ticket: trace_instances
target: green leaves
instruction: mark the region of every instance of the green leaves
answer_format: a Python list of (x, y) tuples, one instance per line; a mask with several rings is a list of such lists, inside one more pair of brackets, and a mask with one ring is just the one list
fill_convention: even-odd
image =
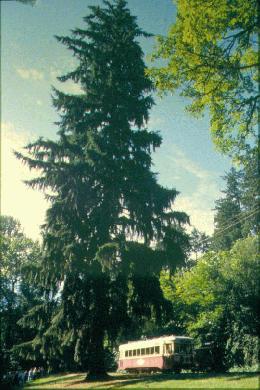
[(160, 91), (170, 91), (179, 89), (182, 95), (191, 98), (191, 103), (188, 109), (193, 115), (200, 115), (208, 108), (211, 117), (210, 128), (213, 141), (220, 151), (236, 157), (243, 155), (245, 150), (250, 143), (256, 142), (257, 130), (257, 111), (259, 107), (259, 93), (258, 89), (259, 73), (257, 38), (258, 31), (257, 16), (258, 9), (256, 0), (247, 1), (239, 0), (232, 2), (222, 0), (217, 5), (204, 2), (180, 0), (176, 2), (178, 12), (176, 22), (171, 28), (167, 37), (159, 37), (157, 41), (157, 47), (152, 60), (163, 59), (166, 65), (152, 68), (149, 72)]
[[(24, 360), (17, 355), (13, 346), (19, 343), (25, 343), (28, 339), (28, 329), (22, 331), (21, 327), (22, 323), (19, 321), (23, 315), (35, 305), (40, 304), (42, 298), (43, 290), (38, 280), (36, 280), (36, 275), (39, 271), (40, 266), (41, 254), (39, 244), (27, 238), (23, 232), (20, 223), (11, 217), (5, 216), (1, 216), (0, 221), (0, 250), (1, 254), (0, 275), (0, 320), (1, 348), (0, 352), (2, 361), (2, 365), (1, 370), (8, 370), (15, 368), (18, 363)], [(35, 332), (29, 331), (31, 338)]]
[[(249, 338), (253, 345), (259, 324), (258, 312), (259, 298), (259, 291), (257, 284), (260, 272), (259, 263), (259, 256), (257, 248), (258, 237), (250, 237), (246, 239), (237, 241), (230, 251), (214, 252), (209, 252), (201, 257), (192, 268), (178, 272), (170, 279), (168, 274), (162, 273), (161, 282), (165, 296), (172, 302), (175, 315), (175, 321), (180, 321), (186, 327), (186, 331), (195, 337), (196, 341), (199, 345), (211, 342), (216, 361), (215, 362), (216, 368), (223, 368), (223, 364), (227, 367), (234, 365), (249, 365), (256, 360), (256, 354), (248, 354)], [(239, 355), (237, 340), (241, 340)], [(245, 339), (245, 344), (241, 341)]]

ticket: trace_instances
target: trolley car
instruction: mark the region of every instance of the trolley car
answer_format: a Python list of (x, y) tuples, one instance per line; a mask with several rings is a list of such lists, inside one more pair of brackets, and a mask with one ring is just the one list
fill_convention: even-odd
[(192, 368), (194, 364), (193, 343), (193, 339), (189, 337), (172, 335), (170, 336), (165, 336), (157, 338), (135, 341), (120, 345), (119, 348), (119, 354), (118, 369), (128, 371), (172, 371), (179, 372), (183, 369), (188, 369)]

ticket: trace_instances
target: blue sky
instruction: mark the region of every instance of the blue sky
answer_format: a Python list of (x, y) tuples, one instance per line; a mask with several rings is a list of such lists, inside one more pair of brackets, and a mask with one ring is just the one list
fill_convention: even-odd
[[(2, 170), (1, 174), (2, 190), (2, 214), (11, 215), (20, 220), (28, 236), (36, 239), (39, 235), (39, 226), (43, 221), (47, 204), (40, 193), (27, 189), (21, 181), (33, 175), (12, 156), (11, 149), (19, 149), (28, 141), (40, 136), (54, 138), (58, 128), (53, 124), (58, 117), (51, 104), (51, 86), (53, 85), (65, 91), (77, 93), (78, 87), (70, 83), (66, 86), (57, 82), (56, 77), (73, 68), (74, 60), (69, 51), (55, 40), (54, 35), (67, 35), (72, 28), (84, 26), (82, 18), (89, 13), (88, 6), (103, 3), (98, 0), (38, 0), (34, 7), (14, 1), (1, 1), (2, 65), (1, 75), (2, 79), (1, 113), (2, 131)], [(153, 155), (154, 171), (158, 172), (159, 182), (168, 187), (174, 187), (181, 192), (176, 203), (176, 208), (187, 212), (191, 217), (191, 224), (210, 234), (213, 230), (213, 214), (214, 202), (220, 195), (220, 190), (223, 185), (221, 177), (230, 167), (230, 161), (215, 151), (209, 133), (209, 118), (195, 119), (185, 112), (185, 105), (189, 102), (176, 94), (160, 98), (155, 95), (156, 106), (152, 109), (148, 128), (159, 130), (163, 138), (163, 146)], [(137, 16), (138, 25), (146, 31), (156, 34), (166, 34), (169, 27), (175, 20), (176, 10), (171, 0), (129, 0), (128, 5), (132, 13)], [(151, 54), (154, 43), (154, 38), (140, 41), (146, 57)]]

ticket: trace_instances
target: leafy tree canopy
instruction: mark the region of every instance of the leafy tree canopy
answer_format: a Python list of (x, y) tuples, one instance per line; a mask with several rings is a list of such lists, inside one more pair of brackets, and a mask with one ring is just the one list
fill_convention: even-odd
[(194, 336), (198, 344), (211, 343), (215, 358), (215, 368), (221, 369), (235, 365), (249, 365), (257, 364), (258, 356), (258, 346), (257, 337), (259, 326), (258, 308), (260, 299), (258, 281), (260, 275), (258, 245), (258, 237), (250, 237), (243, 240), (238, 240), (230, 251), (209, 252), (200, 258), (193, 268), (180, 271), (171, 279), (166, 275), (162, 275), (161, 282), (165, 296), (173, 303), (175, 314), (175, 321), (181, 323), (185, 326), (188, 333)]
[[(20, 328), (17, 322), (29, 309), (41, 300), (42, 294), (41, 290), (31, 277), (32, 272), (38, 267), (40, 255), (40, 248), (37, 242), (34, 242), (26, 237), (23, 232), (20, 223), (12, 217), (6, 216), (0, 216), (0, 250), (1, 254), (0, 275), (0, 350), (1, 370), (16, 369), (17, 365), (23, 363), (10, 351), (15, 344), (24, 341), (31, 336), (31, 331), (29, 334)], [(1, 371), (0, 377), (3, 372)]]
[(258, 282), (259, 268), (258, 237), (250, 237), (243, 240), (238, 240), (230, 251), (209, 252), (201, 257), (191, 269), (181, 270), (171, 278), (166, 274), (161, 275), (161, 284), (166, 298), (171, 301), (173, 305), (175, 322), (185, 327), (187, 333), (193, 336), (199, 346), (210, 344), (213, 353), (215, 369), (221, 369), (233, 366), (245, 365), (250, 366), (257, 364), (258, 354), (258, 344), (257, 337), (259, 326), (258, 308), (260, 299)]
[(170, 29), (167, 37), (159, 37), (157, 49), (153, 56), (154, 60), (159, 58), (163, 59), (163, 65), (152, 68), (150, 72), (159, 90), (164, 91), (180, 90), (182, 95), (192, 99), (192, 104), (187, 108), (190, 112), (196, 115), (202, 114), (206, 107), (209, 111), (211, 119), (211, 132), (214, 143), (220, 151), (236, 156), (240, 155), (247, 145), (255, 141), (256, 134), (257, 114), (260, 96), (258, 87), (259, 77), (258, 44), (259, 9), (257, 0), (221, 0), (217, 3), (197, 0), (177, 0), (177, 15), (176, 22)]

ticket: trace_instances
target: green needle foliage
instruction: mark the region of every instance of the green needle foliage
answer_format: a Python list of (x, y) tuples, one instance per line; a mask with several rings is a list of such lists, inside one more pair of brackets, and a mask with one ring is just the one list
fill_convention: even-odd
[(81, 368), (89, 371), (89, 379), (105, 374), (104, 342), (115, 342), (120, 330), (125, 339), (132, 322), (141, 327), (145, 318), (162, 319), (166, 302), (160, 289), (159, 274), (162, 267), (175, 268), (188, 242), (181, 226), (189, 221), (186, 213), (174, 212), (171, 208), (178, 193), (175, 189), (162, 188), (157, 182), (156, 174), (151, 171), (151, 152), (160, 146), (161, 138), (158, 133), (149, 131), (146, 127), (150, 109), (154, 103), (152, 97), (152, 83), (146, 75), (142, 51), (137, 40), (141, 36), (150, 36), (137, 27), (136, 20), (127, 9), (125, 0), (116, 0), (112, 2), (104, 1), (104, 8), (90, 6), (91, 13), (85, 19), (86, 29), (73, 29), (71, 36), (57, 37), (58, 41), (65, 45), (79, 61), (76, 69), (58, 78), (62, 83), (71, 80), (80, 86), (82, 93), (78, 95), (70, 95), (54, 89), (53, 94), (53, 104), (60, 114), (58, 141), (39, 139), (26, 147), (26, 154), (16, 154), (26, 165), (42, 173), (39, 177), (28, 182), (31, 187), (52, 192), (48, 197), (51, 203), (47, 213), (43, 233), (44, 257), (41, 276), (44, 284), (60, 302), (60, 309), (52, 319), (49, 327), (41, 336), (46, 354), (55, 343), (51, 340), (59, 340), (60, 347), (73, 347), (75, 360)]
[(213, 140), (217, 148), (221, 151), (236, 157), (240, 156), (246, 147), (255, 141), (257, 130), (257, 116), (260, 96), (258, 87), (259, 79), (258, 37), (259, 31), (259, 2), (255, 0), (221, 0), (217, 2), (198, 0), (177, 0), (177, 16), (176, 21), (170, 29), (167, 37), (159, 37), (156, 51), (152, 59), (162, 59), (163, 63), (151, 69), (150, 73), (161, 91), (173, 91), (178, 90), (184, 96), (191, 98), (192, 102), (188, 108), (190, 112), (196, 115), (200, 115), (207, 109), (210, 115), (211, 121), (210, 129)]
[(226, 184), (226, 188), (222, 191), (223, 196), (215, 202), (215, 219), (214, 217), (215, 227), (211, 243), (211, 249), (216, 251), (221, 250), (229, 250), (236, 240), (250, 236), (259, 233), (260, 208), (259, 199), (259, 185), (260, 187), (259, 177), (258, 150), (253, 148), (246, 153), (241, 169), (232, 168), (224, 177)]
[(242, 175), (242, 171), (236, 171), (235, 168), (231, 168), (230, 172), (224, 177), (226, 184), (226, 188), (223, 192), (224, 196), (215, 202), (215, 209), (216, 213), (214, 218), (215, 228), (212, 240), (212, 248), (215, 250), (229, 250), (237, 239), (241, 239), (243, 236), (242, 228), (244, 220), (240, 218), (243, 218), (242, 209), (242, 192), (241, 187)]

